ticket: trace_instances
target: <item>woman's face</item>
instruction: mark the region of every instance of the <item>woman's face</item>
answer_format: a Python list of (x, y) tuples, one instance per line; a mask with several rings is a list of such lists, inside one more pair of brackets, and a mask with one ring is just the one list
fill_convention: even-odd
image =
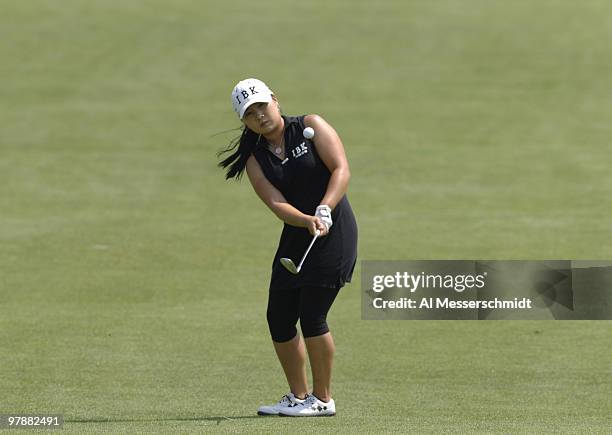
[(274, 96), (273, 99), (270, 103), (255, 103), (248, 107), (244, 114), (242, 121), (249, 129), (258, 134), (265, 135), (272, 132), (277, 129), (282, 118), (281, 117), (280, 110), (276, 99)]

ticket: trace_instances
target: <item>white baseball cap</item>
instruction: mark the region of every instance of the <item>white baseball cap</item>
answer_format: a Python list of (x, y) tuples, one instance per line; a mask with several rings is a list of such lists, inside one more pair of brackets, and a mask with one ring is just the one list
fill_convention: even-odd
[(273, 93), (265, 83), (255, 78), (250, 78), (241, 81), (234, 87), (231, 98), (232, 98), (233, 107), (240, 119), (242, 119), (247, 108), (251, 105), (258, 102), (271, 103)]

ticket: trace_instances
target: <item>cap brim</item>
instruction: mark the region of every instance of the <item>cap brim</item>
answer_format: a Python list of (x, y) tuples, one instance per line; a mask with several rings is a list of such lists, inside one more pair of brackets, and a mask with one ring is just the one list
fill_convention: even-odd
[(253, 104), (256, 103), (270, 103), (272, 100), (272, 94), (265, 95), (260, 93), (260, 94), (254, 96), (250, 99), (245, 104), (241, 109), (239, 115), (240, 119), (243, 119), (244, 114), (248, 108), (249, 107)]

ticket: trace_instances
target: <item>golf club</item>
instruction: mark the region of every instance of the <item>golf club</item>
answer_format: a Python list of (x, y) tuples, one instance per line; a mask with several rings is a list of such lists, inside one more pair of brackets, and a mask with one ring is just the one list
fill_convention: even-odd
[(293, 274), (298, 274), (302, 267), (304, 261), (309, 252), (317, 238), (320, 234), (320, 230), (316, 230), (315, 234), (310, 244), (304, 254), (297, 268), (294, 263), (290, 258), (280, 258), (280, 262), (287, 270)]

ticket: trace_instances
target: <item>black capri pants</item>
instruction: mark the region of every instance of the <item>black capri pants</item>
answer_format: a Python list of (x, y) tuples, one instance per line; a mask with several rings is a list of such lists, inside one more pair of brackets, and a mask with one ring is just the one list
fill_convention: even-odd
[(267, 310), (267, 320), (272, 339), (276, 342), (285, 342), (294, 338), (297, 333), (296, 324), (299, 318), (302, 335), (306, 338), (319, 336), (329, 332), (327, 321), (327, 314), (340, 289), (336, 288), (309, 287), (302, 288), (270, 291)]

